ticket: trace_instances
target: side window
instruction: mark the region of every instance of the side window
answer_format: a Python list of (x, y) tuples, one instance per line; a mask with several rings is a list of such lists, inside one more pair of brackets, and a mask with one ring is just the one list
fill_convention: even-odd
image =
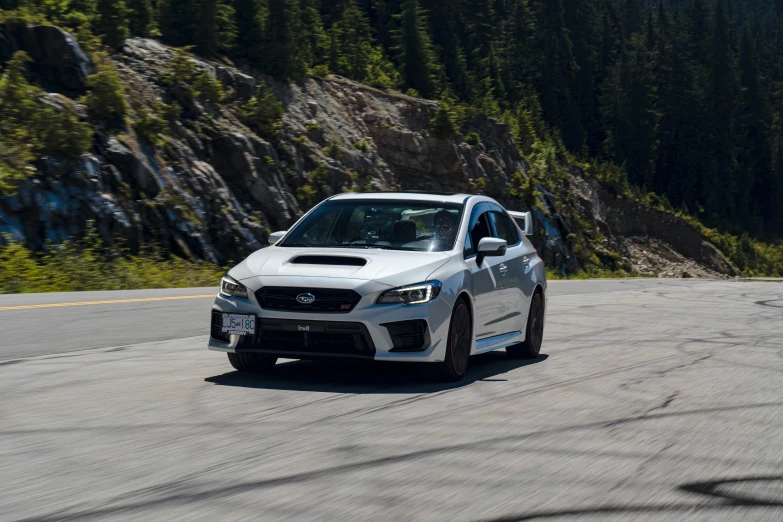
[[(465, 256), (468, 257), (475, 254), (475, 250), (481, 240), (486, 237), (492, 237), (492, 231), (490, 223), (489, 212), (482, 212), (472, 225), (469, 231), (466, 240)], [(470, 251), (468, 251), (468, 247), (470, 244)]]
[(471, 236), (470, 232), (468, 232), (465, 239), (464, 246), (464, 258), (466, 259), (474, 255), (475, 255), (475, 251), (474, 247), (472, 243)]
[(511, 222), (509, 217), (504, 213), (493, 211), (489, 213), (491, 216), (497, 238), (506, 240), (509, 246), (512, 246), (518, 244), (520, 240), (516, 226)]

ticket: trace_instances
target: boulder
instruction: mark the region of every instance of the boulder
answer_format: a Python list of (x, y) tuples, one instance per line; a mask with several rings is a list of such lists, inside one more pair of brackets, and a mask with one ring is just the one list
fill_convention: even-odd
[(94, 65), (84, 52), (71, 34), (57, 27), (45, 25), (40, 26), (7, 23), (0, 25), (0, 61), (6, 62), (17, 51), (25, 51), (34, 60), (29, 66), (31, 71), (46, 90), (73, 96), (81, 95), (85, 92), (87, 76), (94, 71)]
[(122, 143), (116, 137), (111, 136), (108, 140), (104, 149), (103, 154), (105, 161), (115, 166), (126, 179), (132, 180), (137, 187), (151, 197), (157, 194), (163, 187), (162, 182), (149, 164), (144, 156), (141, 152), (136, 153)]

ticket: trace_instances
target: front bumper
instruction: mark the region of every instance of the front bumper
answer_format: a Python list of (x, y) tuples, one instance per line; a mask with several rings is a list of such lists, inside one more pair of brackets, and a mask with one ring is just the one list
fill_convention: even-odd
[[(352, 358), (406, 362), (439, 362), (444, 360), (447, 336), (452, 307), (443, 295), (428, 303), (420, 305), (379, 305), (373, 304), (383, 289), (362, 298), (361, 302), (350, 313), (301, 313), (263, 310), (252, 295), (248, 298), (229, 298), (217, 295), (212, 311), (231, 313), (249, 313), (257, 316), (256, 337), (231, 335), (228, 343), (210, 337), (208, 349), (226, 352), (256, 352), (284, 358)], [(395, 344), (387, 324), (415, 320), (425, 321), (428, 345), (421, 351), (400, 351)], [(302, 350), (292, 339), (302, 339), (301, 327), (310, 327), (308, 338), (315, 340), (318, 348)], [(357, 347), (364, 347), (355, 351), (347, 350), (337, 341), (345, 341), (353, 337)]]

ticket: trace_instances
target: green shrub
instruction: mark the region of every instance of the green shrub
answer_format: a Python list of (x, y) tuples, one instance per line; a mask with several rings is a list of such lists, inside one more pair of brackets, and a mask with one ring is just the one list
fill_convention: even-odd
[(13, 195), (17, 190), (25, 181), (27, 179), (24, 173), (1, 160), (0, 161), (0, 196), (6, 196)]
[(178, 85), (190, 98), (199, 98), (213, 104), (221, 102), (225, 96), (222, 84), (207, 70), (201, 69), (191, 57), (190, 52), (191, 46), (177, 49), (174, 56), (170, 61), (166, 71), (162, 76), (163, 81), (169, 85)]
[(194, 96), (198, 97), (212, 104), (220, 103), (225, 98), (225, 93), (221, 82), (217, 78), (213, 76), (206, 70), (201, 70), (195, 76), (192, 84), (194, 91)]
[(318, 193), (317, 189), (310, 184), (305, 184), (296, 189), (296, 197), (302, 207), (303, 210), (309, 210), (317, 201)]
[(239, 107), (238, 113), (241, 120), (252, 129), (260, 136), (270, 140), (278, 134), (284, 109), (282, 104), (276, 97), (269, 86), (262, 81), (258, 86), (254, 97), (249, 100)]
[(320, 163), (318, 167), (311, 173), (311, 180), (318, 183), (324, 184), (329, 181), (329, 171), (327, 165), (324, 163)]
[(370, 148), (366, 141), (365, 140), (361, 140), (355, 143), (354, 142), (354, 147), (358, 150), (365, 153), (369, 152)]
[(21, 51), (14, 54), (0, 77), (0, 151), (0, 163), (4, 165), (0, 174), (2, 180), (3, 190), (7, 192), (24, 179), (24, 171), (29, 164), (46, 155), (54, 155), (74, 157), (81, 155), (89, 149), (92, 143), (92, 130), (88, 123), (80, 121), (72, 102), (66, 98), (58, 95), (44, 95), (43, 91), (37, 87), (30, 85), (25, 76), (27, 63), (31, 61), (27, 54)]
[(342, 158), (343, 152), (341, 148), (338, 144), (330, 144), (324, 148), (324, 151), (327, 156), (338, 161)]
[(176, 102), (172, 102), (171, 104), (159, 104), (156, 106), (156, 110), (160, 116), (169, 121), (175, 120), (180, 116), (182, 111), (182, 107)]
[(384, 57), (383, 51), (378, 47), (374, 46), (370, 54), (370, 59), (366, 69), (366, 77), (363, 82), (372, 87), (386, 90), (398, 87), (400, 80), (400, 75), (391, 61)]
[(139, 118), (134, 123), (134, 128), (138, 134), (146, 139), (154, 145), (158, 146), (163, 143), (163, 139), (162, 135), (168, 130), (168, 122), (164, 119), (146, 110), (142, 110)]
[(464, 141), (469, 144), (475, 146), (479, 144), (481, 140), (480, 137), (478, 133), (474, 131), (472, 131), (465, 137)]
[(301, 144), (303, 144), (307, 142), (308, 140), (307, 136), (305, 135), (301, 135), (295, 139), (296, 143)]
[(87, 77), (87, 86), (90, 90), (87, 99), (87, 106), (90, 111), (99, 118), (106, 119), (111, 118), (124, 119), (128, 112), (128, 108), (125, 97), (125, 90), (119, 73), (114, 65), (106, 60), (99, 63), (97, 72)]
[(137, 255), (121, 255), (114, 249), (106, 248), (100, 239), (93, 223), (89, 223), (84, 238), (70, 240), (58, 245), (49, 244), (46, 251), (42, 253), (33, 252), (20, 243), (6, 236), (7, 245), (0, 247), (0, 293), (16, 293), (157, 288), (170, 288), (200, 286), (215, 286), (226, 269), (211, 264), (188, 262), (176, 257), (166, 257), (155, 246), (147, 246)]
[(328, 66), (324, 64), (320, 64), (312, 68), (308, 71), (308, 75), (316, 79), (325, 79), (330, 73)]
[(443, 99), (439, 104), (434, 116), (430, 121), (429, 125), (429, 129), (432, 135), (441, 138), (451, 138), (457, 133), (456, 114), (451, 104), (447, 99)]

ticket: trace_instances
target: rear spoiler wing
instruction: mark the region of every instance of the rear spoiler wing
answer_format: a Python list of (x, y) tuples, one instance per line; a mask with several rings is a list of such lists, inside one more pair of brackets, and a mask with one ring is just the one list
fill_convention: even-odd
[(529, 236), (533, 235), (533, 220), (531, 212), (526, 212), (508, 211), (508, 213), (516, 222), (525, 235)]

